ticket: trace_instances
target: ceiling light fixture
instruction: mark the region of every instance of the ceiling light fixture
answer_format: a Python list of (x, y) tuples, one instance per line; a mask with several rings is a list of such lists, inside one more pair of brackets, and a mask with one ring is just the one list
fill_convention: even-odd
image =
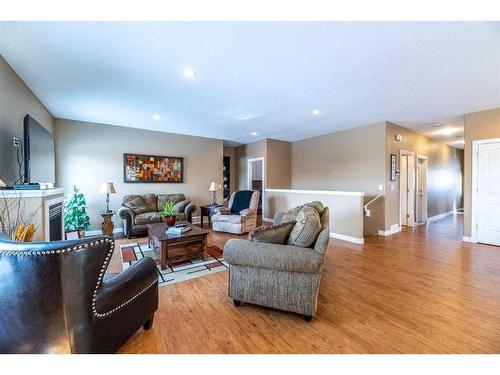
[(444, 135), (448, 136), (456, 132), (457, 131), (453, 128), (452, 128), (448, 127), (450, 128), (445, 128), (441, 130), (441, 133)]
[(256, 136), (257, 135), (257, 131), (256, 133), (255, 131), (251, 133), (252, 136)]
[(314, 109), (312, 112), (313, 115), (315, 116), (319, 116), (320, 112), (319, 109)]
[(153, 116), (153, 120), (158, 121), (162, 120), (161, 119), (161, 115), (157, 114), (156, 114)]
[(186, 79), (190, 79), (190, 80), (195, 78), (196, 77), (196, 73), (191, 69), (189, 68), (187, 68), (183, 70), (183, 75)]
[(438, 128), (442, 125), (440, 123), (436, 123), (434, 126)]

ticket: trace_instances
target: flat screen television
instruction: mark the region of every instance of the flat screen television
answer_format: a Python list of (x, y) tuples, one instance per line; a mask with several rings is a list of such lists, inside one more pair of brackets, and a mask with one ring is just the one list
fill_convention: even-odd
[(24, 116), (24, 183), (55, 183), (55, 167), (54, 144), (54, 139), (53, 135), (30, 115)]

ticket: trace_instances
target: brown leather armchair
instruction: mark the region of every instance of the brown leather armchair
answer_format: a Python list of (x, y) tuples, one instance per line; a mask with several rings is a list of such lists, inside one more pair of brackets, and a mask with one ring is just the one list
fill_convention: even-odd
[(117, 351), (123, 343), (141, 327), (148, 329), (152, 326), (154, 314), (158, 307), (158, 282), (155, 262), (150, 258), (144, 258), (120, 274), (110, 277), (105, 275), (114, 247), (114, 241), (111, 237), (98, 236), (71, 241), (59, 241), (43, 243), (18, 243), (0, 238), (0, 353), (112, 353)]

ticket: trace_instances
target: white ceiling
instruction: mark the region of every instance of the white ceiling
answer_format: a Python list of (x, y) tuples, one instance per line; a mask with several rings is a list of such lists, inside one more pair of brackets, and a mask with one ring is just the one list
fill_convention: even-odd
[[(388, 120), (439, 138), (433, 125), (437, 122), (463, 128), (463, 114), (500, 106), (500, 23), (460, 22), (346, 22), (201, 23), (163, 22), (158, 23), (68, 22), (0, 22), (0, 53), (56, 117), (218, 138), (235, 142), (246, 143), (267, 137), (292, 141), (379, 121)], [(196, 79), (186, 80), (182, 73), (185, 68), (193, 68)], [(457, 133), (440, 138), (447, 142), (457, 141)], [(314, 108), (320, 109), (320, 116), (311, 115)], [(155, 114), (161, 114), (160, 122), (153, 119)]]

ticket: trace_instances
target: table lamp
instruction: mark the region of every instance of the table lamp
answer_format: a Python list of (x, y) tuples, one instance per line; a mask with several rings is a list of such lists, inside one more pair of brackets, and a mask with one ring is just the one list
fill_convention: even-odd
[(7, 186), (0, 178), (0, 190), (7, 188)]
[(212, 205), (217, 205), (216, 195), (217, 187), (215, 182), (211, 182), (210, 184), (209, 191), (213, 192), (213, 200)]
[(99, 193), (102, 194), (106, 194), (106, 212), (110, 212), (109, 205), (109, 199), (110, 201), (109, 195), (111, 194), (115, 194), (116, 192), (114, 185), (112, 182), (103, 182), (100, 187), (99, 189)]

